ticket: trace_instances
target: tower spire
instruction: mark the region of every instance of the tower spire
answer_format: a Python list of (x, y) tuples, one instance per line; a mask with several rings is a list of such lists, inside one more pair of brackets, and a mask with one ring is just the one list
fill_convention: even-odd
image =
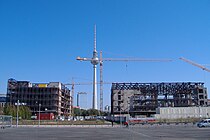
[(94, 50), (96, 53), (96, 23), (94, 26)]

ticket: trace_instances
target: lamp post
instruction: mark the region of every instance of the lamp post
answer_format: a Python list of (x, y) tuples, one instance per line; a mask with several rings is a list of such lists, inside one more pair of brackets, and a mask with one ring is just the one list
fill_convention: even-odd
[(16, 123), (16, 127), (18, 127), (18, 123), (19, 115), (18, 117), (19, 105), (19, 99), (17, 102), (17, 110)]
[(128, 107), (127, 106), (128, 110), (128, 129), (130, 124), (130, 122), (129, 124), (130, 116), (130, 97), (128, 97), (127, 105)]
[(40, 128), (40, 110), (41, 104), (39, 104), (39, 120), (38, 125)]
[(121, 110), (121, 102), (119, 106), (120, 114), (120, 119), (119, 117), (120, 121), (120, 127), (122, 127), (122, 119), (121, 115), (122, 117)]

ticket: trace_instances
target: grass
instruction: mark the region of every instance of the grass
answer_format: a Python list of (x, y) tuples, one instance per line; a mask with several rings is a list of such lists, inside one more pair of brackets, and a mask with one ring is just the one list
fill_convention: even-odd
[[(109, 122), (102, 120), (92, 120), (76, 121), (64, 121), (48, 120), (40, 120), (40, 124), (43, 125), (106, 125), (110, 124)], [(18, 124), (21, 125), (38, 125), (39, 123), (39, 121), (37, 120), (19, 120)], [(16, 124), (16, 120), (13, 120), (13, 124), (15, 125)]]

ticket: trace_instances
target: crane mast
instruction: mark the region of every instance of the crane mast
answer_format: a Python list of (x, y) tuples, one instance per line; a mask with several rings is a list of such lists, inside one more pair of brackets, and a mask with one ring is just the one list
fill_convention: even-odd
[(100, 61), (99, 59), (100, 65), (100, 111), (103, 111), (103, 69), (102, 71), (103, 67), (103, 63), (102, 56), (102, 51), (100, 51)]
[(71, 83), (72, 86), (71, 91), (71, 95), (72, 99), (71, 97), (71, 102), (72, 106), (71, 104), (71, 109), (72, 113), (71, 111), (72, 116), (74, 116), (74, 106), (73, 105), (74, 101), (73, 103), (74, 97), (74, 81), (72, 77), (72, 85)]

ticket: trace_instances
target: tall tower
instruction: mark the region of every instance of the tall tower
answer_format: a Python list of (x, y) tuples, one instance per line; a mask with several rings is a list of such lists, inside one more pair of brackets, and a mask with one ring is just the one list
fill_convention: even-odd
[(92, 65), (93, 63), (93, 102), (92, 107), (93, 109), (97, 109), (97, 65), (99, 62), (98, 55), (96, 49), (96, 26), (95, 24), (94, 31), (94, 45), (93, 56), (91, 62)]

